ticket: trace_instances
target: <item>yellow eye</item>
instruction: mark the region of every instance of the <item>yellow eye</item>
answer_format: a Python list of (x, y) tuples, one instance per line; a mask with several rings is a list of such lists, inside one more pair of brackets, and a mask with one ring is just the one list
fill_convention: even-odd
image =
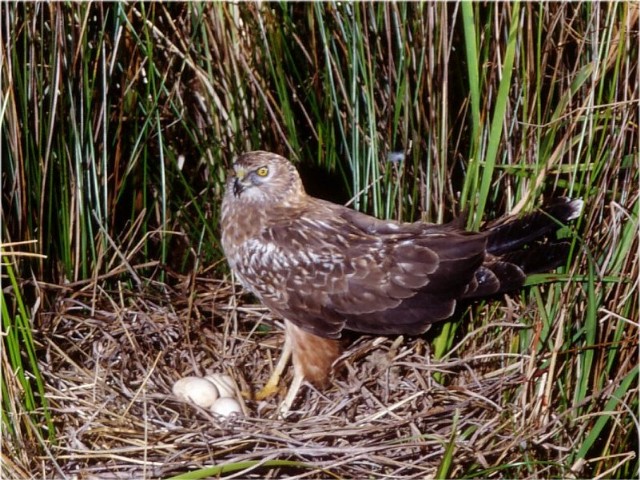
[(265, 177), (268, 175), (269, 171), (267, 167), (265, 166), (261, 167), (256, 170), (257, 175), (261, 177)]

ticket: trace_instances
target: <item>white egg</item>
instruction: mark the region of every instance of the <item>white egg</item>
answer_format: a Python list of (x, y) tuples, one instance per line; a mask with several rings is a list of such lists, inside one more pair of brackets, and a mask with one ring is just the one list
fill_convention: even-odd
[(195, 377), (184, 377), (176, 382), (173, 387), (173, 393), (181, 400), (193, 403), (204, 408), (211, 407), (219, 396), (218, 390), (215, 385), (205, 378)]
[(242, 410), (241, 406), (239, 402), (233, 398), (223, 397), (216, 400), (211, 407), (212, 413), (217, 414), (224, 417), (227, 417), (233, 414), (239, 416), (243, 416)]
[(235, 382), (231, 376), (224, 374), (220, 374), (216, 373), (214, 374), (210, 374), (204, 377), (216, 386), (218, 390), (220, 397), (229, 397), (233, 398), (236, 397), (237, 389)]

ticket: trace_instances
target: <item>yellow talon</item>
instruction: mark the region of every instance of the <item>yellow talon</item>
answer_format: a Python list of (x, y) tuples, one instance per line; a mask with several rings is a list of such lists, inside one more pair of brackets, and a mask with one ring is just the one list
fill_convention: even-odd
[(255, 400), (259, 401), (264, 400), (278, 393), (280, 389), (279, 386), (279, 378), (275, 379), (272, 377), (264, 387), (255, 394)]
[(281, 376), (291, 356), (292, 351), (290, 342), (286, 338), (281, 356), (276, 365), (271, 376), (264, 387), (256, 393), (255, 398), (256, 400), (260, 401), (272, 396), (280, 391), (279, 384)]

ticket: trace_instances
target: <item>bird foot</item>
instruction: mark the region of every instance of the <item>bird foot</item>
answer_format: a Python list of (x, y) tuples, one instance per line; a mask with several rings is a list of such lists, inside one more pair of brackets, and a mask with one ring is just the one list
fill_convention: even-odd
[(285, 340), (285, 341), (281, 356), (272, 373), (268, 381), (262, 389), (256, 393), (255, 398), (257, 401), (264, 400), (280, 392), (279, 384), (280, 379), (288, 363), (292, 353), (291, 345), (289, 341)]
[[(292, 405), (295, 400), (303, 382), (303, 375), (294, 374), (291, 384), (286, 392), (286, 395), (284, 399), (278, 407), (278, 415), (283, 418), (287, 418)], [(273, 375), (264, 387), (255, 394), (254, 398), (258, 401), (264, 400), (277, 394), (283, 392), (279, 385), (280, 376), (278, 374), (277, 378)]]
[(254, 398), (258, 401), (264, 400), (280, 392), (279, 383), (279, 378), (274, 378), (272, 377), (263, 388), (256, 393)]
[(259, 391), (255, 395), (254, 399), (258, 401), (271, 397), (281, 392), (286, 394), (284, 399), (278, 408), (278, 415), (283, 418), (287, 417), (301, 387), (304, 381), (305, 376), (299, 365), (294, 365), (294, 375), (288, 389), (281, 389), (279, 385), (282, 375), (292, 355), (293, 349), (290, 335), (285, 335), (285, 342), (283, 348), (282, 354), (265, 386)]
[(298, 372), (294, 372), (293, 379), (289, 387), (287, 394), (285, 398), (280, 405), (278, 409), (279, 415), (283, 418), (287, 417), (292, 406), (302, 385), (304, 379), (303, 375)]

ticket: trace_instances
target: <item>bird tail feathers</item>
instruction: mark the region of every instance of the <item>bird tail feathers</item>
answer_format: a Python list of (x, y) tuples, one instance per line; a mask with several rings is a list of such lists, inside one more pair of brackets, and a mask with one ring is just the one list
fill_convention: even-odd
[(500, 255), (514, 251), (535, 241), (539, 242), (550, 234), (554, 233), (566, 223), (577, 218), (581, 213), (583, 206), (583, 201), (579, 199), (572, 200), (561, 196), (535, 212), (519, 218), (508, 217), (495, 224), (486, 226), (484, 230), (489, 232), (487, 251), (493, 255)]
[(557, 239), (555, 234), (564, 224), (579, 217), (583, 207), (583, 200), (573, 200), (561, 197), (544, 206), (538, 211), (519, 218), (507, 218), (486, 226), (483, 230), (488, 233), (487, 246), (488, 254), (482, 266), (476, 271), (475, 279), (465, 296), (469, 298), (480, 298), (515, 290), (522, 286), (527, 275), (549, 271), (561, 265), (567, 261), (570, 249), (570, 242)]

